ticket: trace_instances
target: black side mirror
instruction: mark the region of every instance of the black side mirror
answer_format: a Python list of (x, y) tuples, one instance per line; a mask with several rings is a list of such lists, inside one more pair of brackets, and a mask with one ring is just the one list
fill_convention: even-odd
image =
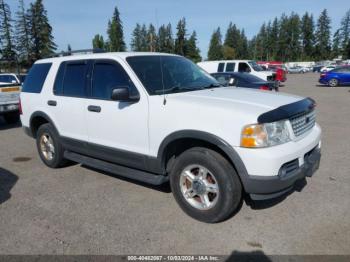
[(139, 101), (140, 97), (139, 94), (131, 96), (128, 87), (119, 87), (112, 90), (111, 98), (113, 101), (128, 102), (135, 102)]

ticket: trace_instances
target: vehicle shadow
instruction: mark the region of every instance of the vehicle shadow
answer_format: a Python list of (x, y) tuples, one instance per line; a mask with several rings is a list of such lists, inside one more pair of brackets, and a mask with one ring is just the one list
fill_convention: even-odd
[(250, 262), (254, 261), (265, 262), (272, 262), (272, 261), (264, 252), (260, 250), (256, 250), (256, 251), (247, 252), (237, 251), (233, 251), (232, 254), (224, 261), (231, 262), (229, 261), (236, 262)]
[(257, 210), (266, 209), (277, 205), (284, 201), (288, 196), (296, 192), (301, 192), (303, 189), (307, 184), (307, 180), (306, 179), (302, 179), (298, 181), (297, 181), (292, 189), (284, 194), (278, 197), (272, 199), (255, 201), (251, 199), (248, 195), (245, 197), (245, 201), (247, 205), (251, 207), (253, 210)]
[(92, 171), (96, 172), (115, 178), (128, 182), (144, 187), (158, 191), (163, 193), (167, 193), (167, 194), (172, 192), (171, 189), (169, 181), (161, 185), (156, 186), (128, 178), (118, 175), (108, 172), (93, 168), (85, 165), (81, 165), (81, 167), (85, 168)]
[(4, 118), (0, 116), (0, 131), (2, 130), (6, 130), (16, 128), (18, 128), (22, 126), (20, 121), (16, 122), (18, 123), (11, 124), (5, 123), (7, 122), (3, 119)]
[(9, 199), (11, 198), (10, 190), (11, 192), (11, 190), (17, 182), (19, 178), (18, 177), (18, 176), (7, 170), (0, 167), (0, 205), (5, 202)]

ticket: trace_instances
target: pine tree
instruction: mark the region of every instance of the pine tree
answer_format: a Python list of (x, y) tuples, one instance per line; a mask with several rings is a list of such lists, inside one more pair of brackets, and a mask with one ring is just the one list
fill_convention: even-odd
[(317, 23), (317, 28), (315, 38), (316, 36), (316, 58), (319, 60), (325, 60), (329, 58), (331, 50), (330, 37), (331, 32), (331, 27), (330, 25), (331, 21), (329, 17), (326, 9), (324, 9), (320, 15), (320, 16)]
[(224, 49), (223, 47), (224, 53), (226, 58), (230, 59), (237, 58), (241, 55), (239, 54), (240, 36), (240, 32), (236, 25), (231, 22), (230, 22), (225, 36), (224, 45)]
[(2, 59), (7, 60), (13, 61), (14, 60), (16, 55), (15, 50), (14, 44), (13, 37), (11, 13), (10, 9), (7, 3), (4, 2), (4, 0), (0, 0), (0, 37), (1, 51)]
[(245, 32), (243, 28), (240, 33), (240, 42), (238, 50), (238, 58), (243, 59), (248, 59), (249, 55), (248, 46), (248, 40), (245, 34)]
[(109, 39), (109, 51), (114, 52), (121, 52), (126, 50), (126, 45), (124, 41), (124, 37), (122, 21), (121, 20), (119, 11), (117, 7), (115, 7), (112, 19), (109, 21), (108, 26), (107, 32)]
[(341, 49), (344, 50), (343, 54), (346, 55), (346, 49), (350, 39), (350, 9), (349, 9), (344, 16), (341, 21), (341, 25), (339, 34)]
[(340, 55), (341, 55), (342, 52), (341, 51), (342, 47), (341, 49), (341, 38), (340, 31), (339, 29), (334, 33), (333, 37), (332, 54), (332, 58), (336, 58)]
[(289, 21), (288, 17), (284, 14), (283, 13), (279, 20), (280, 22), (280, 27), (279, 25), (280, 31), (279, 29), (278, 49), (277, 54), (278, 60), (286, 61), (290, 61), (289, 58), (289, 32), (288, 34), (289, 28)]
[(158, 38), (155, 27), (154, 28), (153, 24), (150, 24), (148, 28), (147, 35), (147, 42), (148, 50), (146, 51), (153, 52), (157, 52), (158, 50)]
[(31, 58), (31, 63), (37, 60), (45, 57), (49, 55), (53, 54), (57, 47), (55, 43), (54, 44), (54, 39), (52, 33), (52, 28), (49, 22), (46, 9), (44, 7), (42, 0), (36, 0), (35, 2), (30, 4), (30, 7), (28, 11), (28, 16), (30, 32), (31, 50), (30, 54)]
[(273, 21), (271, 25), (271, 28), (269, 34), (269, 40), (270, 52), (271, 60), (276, 60), (278, 59), (277, 54), (278, 48), (279, 30), (279, 22), (277, 16)]
[(350, 59), (350, 38), (348, 42), (349, 43), (345, 46), (344, 55), (345, 60), (346, 59)]
[(194, 62), (196, 63), (201, 61), (202, 59), (201, 57), (199, 48), (197, 46), (197, 36), (196, 31), (193, 31), (193, 32), (190, 37), (186, 42), (186, 57), (190, 59)]
[(300, 19), (299, 15), (293, 12), (292, 12), (289, 18), (289, 31), (288, 29), (289, 37), (289, 41), (288, 52), (289, 56), (288, 57), (291, 61), (295, 61), (299, 59), (300, 57)]
[(301, 22), (301, 35), (302, 55), (302, 59), (311, 59), (313, 58), (314, 50), (314, 25), (313, 16), (308, 14), (308, 12), (306, 12), (303, 16)]
[(17, 15), (16, 24), (16, 49), (21, 60), (24, 60), (29, 61), (31, 48), (30, 36), (30, 32), (28, 15), (25, 8), (24, 2), (23, 0), (19, 0), (19, 5), (18, 10), (16, 14)]
[(159, 52), (169, 53), (173, 53), (174, 51), (174, 41), (172, 35), (172, 31), (170, 22), (167, 26), (163, 25), (159, 28), (158, 37), (158, 48)]
[(175, 53), (180, 55), (184, 56), (186, 52), (185, 48), (186, 38), (186, 22), (185, 18), (183, 18), (178, 22), (177, 27), (177, 37), (175, 41)]
[(131, 50), (136, 52), (141, 51), (142, 51), (142, 42), (141, 29), (141, 25), (137, 23), (135, 29), (133, 30), (131, 42)]
[(140, 34), (141, 44), (141, 50), (139, 50), (145, 52), (149, 51), (148, 43), (147, 42), (147, 28), (145, 24), (143, 24), (141, 28)]
[(105, 49), (105, 44), (104, 39), (102, 35), (97, 34), (97, 36), (96, 34), (92, 41), (93, 48), (96, 49)]
[(223, 52), (222, 37), (220, 27), (218, 27), (213, 33), (211, 37), (210, 44), (208, 52), (208, 60), (219, 60), (224, 58)]

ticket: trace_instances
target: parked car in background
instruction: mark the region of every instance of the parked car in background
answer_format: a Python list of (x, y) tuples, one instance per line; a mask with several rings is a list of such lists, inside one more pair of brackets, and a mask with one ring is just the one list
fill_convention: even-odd
[(16, 74), (8, 73), (2, 73), (4, 74), (0, 74), (0, 85), (11, 84), (20, 84), (21, 82), (20, 80)]
[(292, 74), (295, 73), (306, 73), (307, 71), (304, 67), (298, 66), (294, 67), (292, 67), (288, 68), (288, 73)]
[(320, 71), (321, 73), (328, 72), (336, 68), (336, 66), (335, 65), (331, 65), (329, 66), (325, 66), (320, 69)]
[(317, 65), (313, 67), (312, 71), (314, 72), (318, 72), (319, 73), (324, 66), (322, 65)]
[(350, 85), (350, 66), (341, 66), (343, 67), (339, 67), (327, 72), (321, 73), (319, 81), (319, 83), (327, 85), (331, 87), (335, 87), (339, 85)]
[(10, 124), (15, 123), (19, 121), (19, 104), (20, 86), (17, 84), (1, 84), (0, 87), (0, 116), (3, 116), (6, 122)]
[(271, 71), (266, 71), (254, 61), (248, 60), (225, 60), (221, 61), (206, 61), (198, 63), (198, 66), (210, 74), (214, 73), (229, 72), (242, 72), (249, 73), (258, 77), (263, 80), (268, 81), (275, 81), (276, 73)]
[(238, 73), (240, 72), (232, 73), (228, 73), (222, 72), (224, 73), (217, 73), (211, 74), (221, 85), (225, 86), (229, 86), (247, 88), (257, 89), (264, 90), (270, 90), (270, 91), (274, 90), (278, 91), (278, 89), (275, 85), (275, 82), (268, 82), (261, 79), (251, 74), (247, 73)]

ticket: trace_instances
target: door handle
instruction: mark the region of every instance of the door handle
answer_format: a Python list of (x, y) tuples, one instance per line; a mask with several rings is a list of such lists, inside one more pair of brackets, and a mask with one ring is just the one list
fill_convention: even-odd
[(50, 100), (46, 103), (50, 106), (57, 106), (57, 101), (51, 100)]
[(101, 111), (101, 107), (99, 106), (90, 105), (89, 107), (88, 105), (88, 111), (93, 112), (100, 113)]

